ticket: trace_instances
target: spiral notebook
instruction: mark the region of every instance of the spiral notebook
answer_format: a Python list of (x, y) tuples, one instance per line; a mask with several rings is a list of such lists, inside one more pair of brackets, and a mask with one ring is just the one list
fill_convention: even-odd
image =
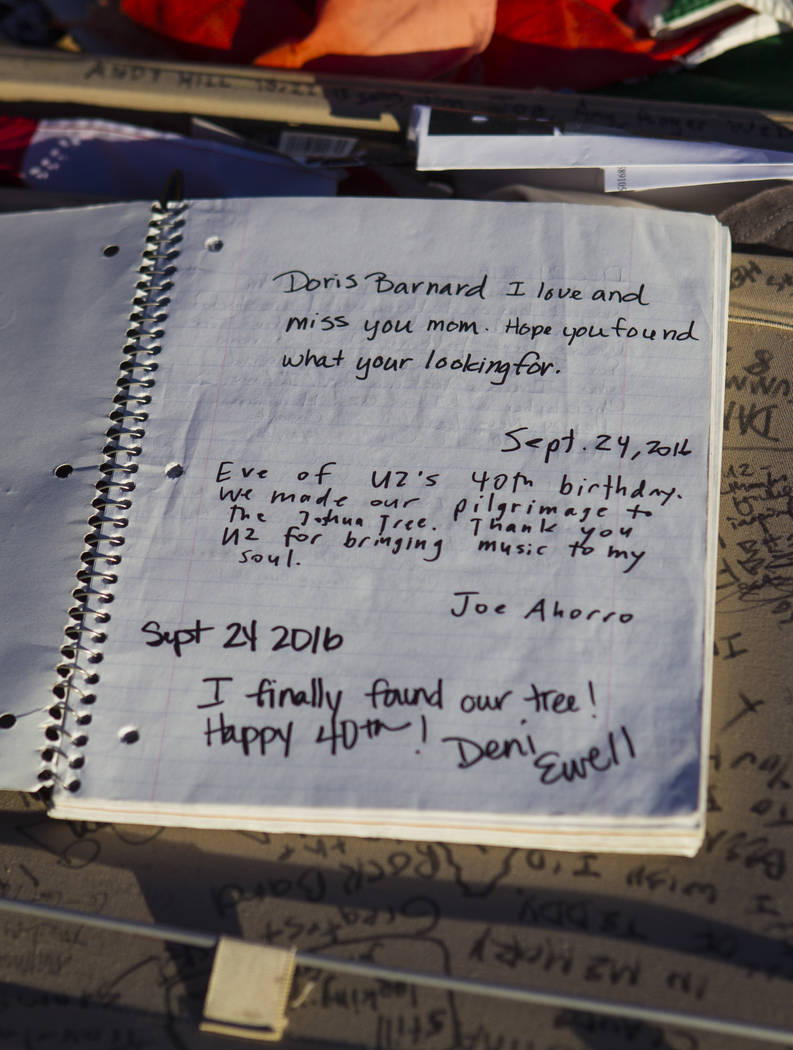
[(727, 232), (709, 217), (640, 209), (516, 203), (302, 198), (121, 205), (3, 219), (8, 256), (3, 327), (11, 367), (3, 426), (7, 464), (2, 557), (14, 594), (2, 613), (7, 685), (0, 729), (3, 786), (51, 791), (54, 817), (604, 850), (694, 852), (703, 833), (729, 246)]

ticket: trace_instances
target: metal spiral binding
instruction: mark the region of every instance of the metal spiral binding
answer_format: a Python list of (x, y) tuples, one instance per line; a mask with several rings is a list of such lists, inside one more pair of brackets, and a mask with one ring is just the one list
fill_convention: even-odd
[(75, 603), (68, 613), (70, 619), (60, 651), (62, 659), (56, 668), (58, 679), (51, 690), (55, 698), (43, 727), (44, 742), (40, 750), (39, 781), (45, 791), (57, 783), (70, 792), (80, 791), (79, 771), (86, 761), (82, 750), (89, 741), (91, 713), (106, 634), (118, 566), (123, 558), (117, 551), (125, 543), (121, 532), (127, 525), (139, 455), (155, 373), (168, 302), (186, 203), (161, 201), (153, 205), (135, 290), (117, 386), (106, 436), (96, 495), (91, 504), (95, 512), (88, 519), (89, 532), (85, 536), (80, 570), (75, 574), (78, 585), (72, 592)]

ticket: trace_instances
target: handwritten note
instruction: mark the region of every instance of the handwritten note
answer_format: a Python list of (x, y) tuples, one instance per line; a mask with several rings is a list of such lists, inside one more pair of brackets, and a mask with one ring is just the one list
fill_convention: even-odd
[(638, 837), (666, 822), (672, 837), (697, 818), (706, 666), (709, 463), (724, 242), (712, 219), (549, 206), (295, 201), (288, 206), (203, 204), (189, 206), (129, 516), (81, 787), (61, 805), (210, 823), (234, 819), (269, 827), (409, 830), (414, 836), (506, 840), (528, 826)]
[[(793, 383), (784, 325), (793, 282), (790, 260), (755, 255), (734, 257), (724, 459), (719, 577), (707, 838), (696, 858), (632, 857), (324, 836), (202, 832), (51, 820), (26, 797), (5, 798), (2, 896), (234, 935), (300, 950), (500, 983), (534, 986), (718, 1017), (792, 1026), (789, 932), (793, 916), (790, 899), (792, 754), (788, 713), (793, 651), (781, 603), (791, 598), (790, 570), (773, 550), (791, 531), (785, 525), (784, 502), (766, 499), (767, 469), (790, 478), (791, 418), (786, 383)], [(3, 1034), (10, 1045), (68, 1039), (78, 1046), (198, 1045), (197, 1019), (212, 964), (207, 951), (7, 916), (2, 922)], [(594, 1044), (712, 1050), (724, 1045), (724, 1036), (569, 1010), (544, 1009), (422, 989), (403, 982), (374, 981), (316, 972), (314, 988), (300, 1008), (290, 1011), (286, 1041), (324, 1040), (397, 1050), (431, 1046), (570, 1048), (584, 1050)], [(734, 506), (747, 492), (758, 514)], [(740, 1050), (755, 1050), (758, 1039), (732, 1040)], [(747, 560), (741, 548), (748, 540), (762, 557)]]

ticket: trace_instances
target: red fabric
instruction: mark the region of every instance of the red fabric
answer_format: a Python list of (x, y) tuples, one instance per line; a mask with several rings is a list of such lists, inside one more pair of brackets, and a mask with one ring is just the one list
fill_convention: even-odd
[(621, 15), (624, 0), (557, 0), (549, 4), (532, 0), (499, 0), (494, 36), (486, 51), (455, 79), (470, 82), (475, 75), (477, 81), (491, 86), (532, 87), (585, 91), (631, 78), (650, 75), (673, 63), (675, 58), (692, 50), (736, 19), (734, 15), (708, 24), (706, 29), (696, 28), (671, 40), (657, 42), (641, 30), (633, 29)]
[(212, 61), (228, 61), (242, 64), (251, 63), (262, 51), (279, 46), (285, 41), (302, 38), (311, 32), (315, 23), (315, 0), (122, 0), (121, 8), (124, 13), (141, 25), (183, 45), (173, 50), (189, 58), (205, 58)]
[(453, 73), (458, 82), (512, 87), (587, 90), (655, 72), (695, 48), (743, 14), (733, 15), (659, 43), (628, 24), (626, 15), (628, 0), (121, 0), (124, 13), (150, 29), (182, 43), (186, 56), (312, 71), (425, 79)]
[(37, 126), (37, 120), (21, 117), (0, 117), (0, 182), (6, 184), (23, 185), (20, 174), (25, 153)]
[(200, 45), (229, 50), (233, 43), (233, 33), (239, 22), (245, 0), (191, 0), (187, 3), (181, 2), (169, 2), (163, 3), (159, 0), (129, 0), (123, 4), (125, 12), (135, 19), (165, 35)]

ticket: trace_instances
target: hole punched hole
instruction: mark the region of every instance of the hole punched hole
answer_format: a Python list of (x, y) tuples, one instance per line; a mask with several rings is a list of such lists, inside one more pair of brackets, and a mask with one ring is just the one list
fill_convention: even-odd
[(9, 729), (13, 728), (17, 720), (15, 715), (11, 713), (5, 713), (0, 716), (0, 729)]
[(119, 246), (114, 244), (107, 244), (102, 250), (103, 256), (108, 257), (112, 257), (118, 254), (119, 250)]
[(53, 473), (55, 477), (62, 479), (69, 477), (72, 473), (74, 469), (71, 464), (63, 463), (53, 468)]

